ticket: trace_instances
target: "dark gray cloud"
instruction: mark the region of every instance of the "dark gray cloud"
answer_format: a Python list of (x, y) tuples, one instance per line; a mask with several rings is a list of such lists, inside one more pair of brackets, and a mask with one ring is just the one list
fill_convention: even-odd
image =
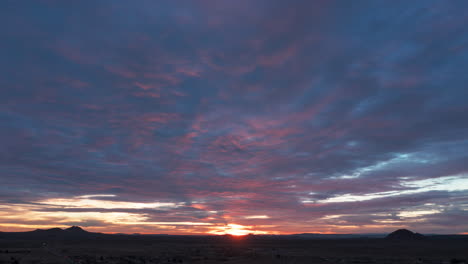
[[(6, 1), (1, 8), (0, 70), (4, 74), (0, 81), (0, 208), (18, 218), (12, 219), (0, 213), (1, 228), (22, 229), (37, 226), (79, 224), (98, 231), (117, 232), (157, 232), (184, 233), (213, 231), (210, 226), (192, 225), (196, 223), (212, 224), (214, 229), (223, 224), (256, 225), (259, 232), (384, 232), (403, 225), (417, 228), (421, 232), (453, 233), (466, 231), (468, 152), (468, 111), (465, 69), (468, 65), (468, 35), (464, 2), (355, 1), (351, 4), (335, 1), (186, 1), (177, 4), (148, 1), (133, 3), (122, 1), (43, 1)], [(174, 204), (171, 208), (150, 207), (155, 202)], [(402, 218), (406, 211), (421, 212), (421, 216)]]

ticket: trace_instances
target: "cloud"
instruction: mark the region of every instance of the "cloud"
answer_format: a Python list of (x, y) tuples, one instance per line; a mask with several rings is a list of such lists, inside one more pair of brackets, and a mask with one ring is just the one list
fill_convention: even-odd
[[(468, 58), (464, 3), (355, 3), (351, 4), (332, 1), (222, 1), (177, 4), (146, 1), (138, 4), (95, 2), (74, 4), (73, 8), (57, 1), (41, 1), (32, 3), (8, 2), (0, 12), (6, 26), (0, 29), (5, 40), (0, 45), (0, 69), (5, 77), (0, 80), (0, 185), (1, 227), (13, 230), (80, 224), (98, 232), (182, 233), (237, 232), (267, 233), (338, 232), (388, 232), (403, 225), (418, 228), (418, 232), (458, 233), (466, 230), (468, 142), (466, 70)], [(407, 217), (410, 211), (418, 216)]]
[(449, 192), (460, 191), (464, 191), (468, 190), (468, 181), (465, 175), (460, 175), (456, 176), (448, 176), (434, 179), (430, 179), (411, 181), (404, 181), (400, 184), (410, 189), (395, 191), (389, 191), (385, 192), (364, 194), (360, 195), (346, 194), (329, 198), (323, 200), (313, 201), (304, 200), (303, 203), (318, 202), (318, 203), (349, 202), (357, 202), (388, 197), (404, 195), (434, 191), (445, 191)]

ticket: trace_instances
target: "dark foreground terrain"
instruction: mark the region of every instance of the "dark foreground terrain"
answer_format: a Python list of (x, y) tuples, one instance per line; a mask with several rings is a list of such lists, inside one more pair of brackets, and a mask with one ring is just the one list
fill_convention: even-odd
[(320, 239), (307, 237), (283, 236), (252, 236), (242, 237), (220, 236), (168, 236), (160, 235), (150, 236), (128, 235), (107, 235), (91, 233), (64, 234), (60, 230), (50, 232), (0, 233), (0, 263), (29, 263), (33, 264), (48, 263), (81, 263), (85, 264), (98, 263), (132, 264), (167, 263), (308, 263), (417, 263), (468, 263), (468, 239), (464, 236), (435, 236), (415, 240), (409, 239), (361, 238)]

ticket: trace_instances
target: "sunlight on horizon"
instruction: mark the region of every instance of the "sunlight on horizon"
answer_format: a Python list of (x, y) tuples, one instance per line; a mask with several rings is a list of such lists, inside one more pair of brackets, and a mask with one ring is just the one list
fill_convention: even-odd
[(207, 232), (211, 234), (222, 235), (228, 234), (227, 235), (239, 236), (242, 236), (250, 234), (268, 234), (268, 232), (264, 231), (253, 230), (251, 226), (247, 226), (236, 224), (228, 224), (228, 225), (216, 227), (211, 231)]

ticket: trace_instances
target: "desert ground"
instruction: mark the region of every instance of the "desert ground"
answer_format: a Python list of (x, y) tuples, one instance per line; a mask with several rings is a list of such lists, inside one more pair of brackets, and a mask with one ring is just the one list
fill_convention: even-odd
[(446, 263), (467, 263), (468, 257), (468, 240), (448, 238), (430, 239), (419, 241), (390, 241), (382, 239), (298, 239), (270, 237), (192, 236), (144, 236), (114, 235), (98, 237), (67, 238), (53, 237), (28, 239), (19, 237), (15, 238), (7, 237), (0, 238), (0, 263), (27, 264), (76, 263), (86, 264), (101, 263), (125, 264), (174, 263), (246, 263), (279, 263), (309, 263), (313, 264), (330, 263)]

